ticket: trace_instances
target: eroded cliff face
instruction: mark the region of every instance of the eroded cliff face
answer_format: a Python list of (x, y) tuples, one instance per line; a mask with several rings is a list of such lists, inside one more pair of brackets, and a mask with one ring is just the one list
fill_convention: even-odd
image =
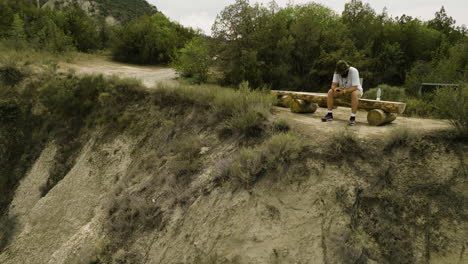
[(361, 154), (353, 156), (330, 155), (329, 146), (321, 148), (308, 139), (304, 157), (278, 175), (265, 173), (253, 186), (245, 187), (229, 177), (228, 170), (233, 158), (242, 146), (237, 139), (223, 139), (207, 124), (201, 109), (180, 107), (162, 109), (154, 105), (140, 105), (131, 110), (142, 117), (139, 122), (144, 122), (144, 130), (134, 130), (141, 125), (130, 126), (120, 133), (104, 133), (102, 129), (95, 128), (82, 138), (83, 145), (71, 169), (61, 181), (44, 196), (40, 197), (40, 188), (46, 181), (59, 146), (50, 141), (18, 187), (8, 213), (11, 219), (15, 219), (15, 231), (8, 245), (0, 254), (1, 263), (195, 263), (452, 263), (464, 263), (467, 232), (466, 220), (459, 218), (460, 202), (466, 201), (466, 173), (463, 168), (466, 151), (453, 151), (444, 143), (427, 141), (425, 145), (397, 146), (387, 150), (388, 156), (379, 156), (380, 150), (363, 149)]

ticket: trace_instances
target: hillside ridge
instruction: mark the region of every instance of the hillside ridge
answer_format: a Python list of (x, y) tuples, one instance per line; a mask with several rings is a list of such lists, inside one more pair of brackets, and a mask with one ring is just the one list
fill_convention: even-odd
[(60, 9), (70, 4), (75, 3), (78, 5), (90, 15), (94, 17), (106, 18), (106, 21), (111, 24), (116, 23), (126, 23), (142, 15), (150, 15), (159, 12), (157, 8), (144, 0), (49, 0), (41, 2), (41, 7), (48, 7)]

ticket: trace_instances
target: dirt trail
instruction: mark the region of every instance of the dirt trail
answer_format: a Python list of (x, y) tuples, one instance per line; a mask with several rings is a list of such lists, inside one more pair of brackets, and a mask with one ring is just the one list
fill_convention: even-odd
[(110, 59), (103, 57), (96, 57), (89, 59), (80, 59), (72, 63), (64, 63), (59, 66), (63, 70), (71, 69), (75, 71), (79, 74), (103, 74), (107, 76), (111, 76), (113, 75), (124, 78), (135, 78), (141, 80), (145, 86), (151, 88), (155, 87), (156, 83), (164, 82), (170, 83), (175, 82), (175, 78), (177, 77), (177, 73), (171, 68), (155, 66), (141, 66), (133, 65), (111, 61)]
[[(144, 85), (150, 88), (155, 88), (156, 83), (176, 83), (177, 74), (173, 69), (169, 68), (153, 66), (139, 66), (122, 63), (114, 62), (107, 58), (101, 57), (95, 57), (91, 59), (82, 59), (72, 63), (65, 63), (60, 66), (62, 70), (72, 69), (81, 74), (102, 74), (110, 76), (115, 75), (121, 77), (130, 77), (138, 79), (142, 81)], [(340, 107), (334, 111), (335, 121), (328, 123), (322, 123), (320, 118), (326, 114), (326, 109), (320, 108), (315, 114), (292, 114), (289, 109), (276, 107), (273, 112), (275, 118), (287, 120), (292, 126), (302, 134), (318, 139), (326, 140), (327, 135), (347, 127), (347, 122), (350, 113), (350, 109)], [(364, 111), (359, 111), (357, 118), (357, 125), (351, 128), (361, 138), (374, 138), (383, 137), (391, 133), (396, 129), (409, 129), (417, 133), (428, 133), (434, 131), (446, 130), (451, 128), (450, 123), (444, 120), (399, 117), (392, 124), (381, 127), (372, 127), (367, 124), (367, 113)]]

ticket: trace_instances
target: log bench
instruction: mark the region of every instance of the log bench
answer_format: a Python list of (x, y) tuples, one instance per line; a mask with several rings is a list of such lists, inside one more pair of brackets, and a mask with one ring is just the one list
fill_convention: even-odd
[[(318, 93), (298, 92), (273, 90), (272, 94), (278, 98), (278, 106), (289, 107), (293, 113), (315, 113), (318, 107), (327, 107), (327, 94), (323, 93)], [(407, 104), (399, 102), (381, 101), (366, 99), (359, 99), (359, 109), (368, 111), (367, 118), (369, 125), (376, 126), (384, 125), (392, 122), (396, 119), (398, 114), (402, 114), (405, 110)], [(340, 99), (342, 98), (335, 98), (334, 105), (338, 106), (351, 107), (351, 101)]]

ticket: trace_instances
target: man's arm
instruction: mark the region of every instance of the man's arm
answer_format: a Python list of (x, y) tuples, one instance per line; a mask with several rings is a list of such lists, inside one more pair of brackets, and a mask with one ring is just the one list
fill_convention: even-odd
[(350, 88), (346, 89), (346, 93), (351, 93), (357, 90), (358, 90), (358, 86), (353, 86)]
[(333, 82), (331, 86), (332, 91), (335, 91), (338, 87), (338, 83)]

